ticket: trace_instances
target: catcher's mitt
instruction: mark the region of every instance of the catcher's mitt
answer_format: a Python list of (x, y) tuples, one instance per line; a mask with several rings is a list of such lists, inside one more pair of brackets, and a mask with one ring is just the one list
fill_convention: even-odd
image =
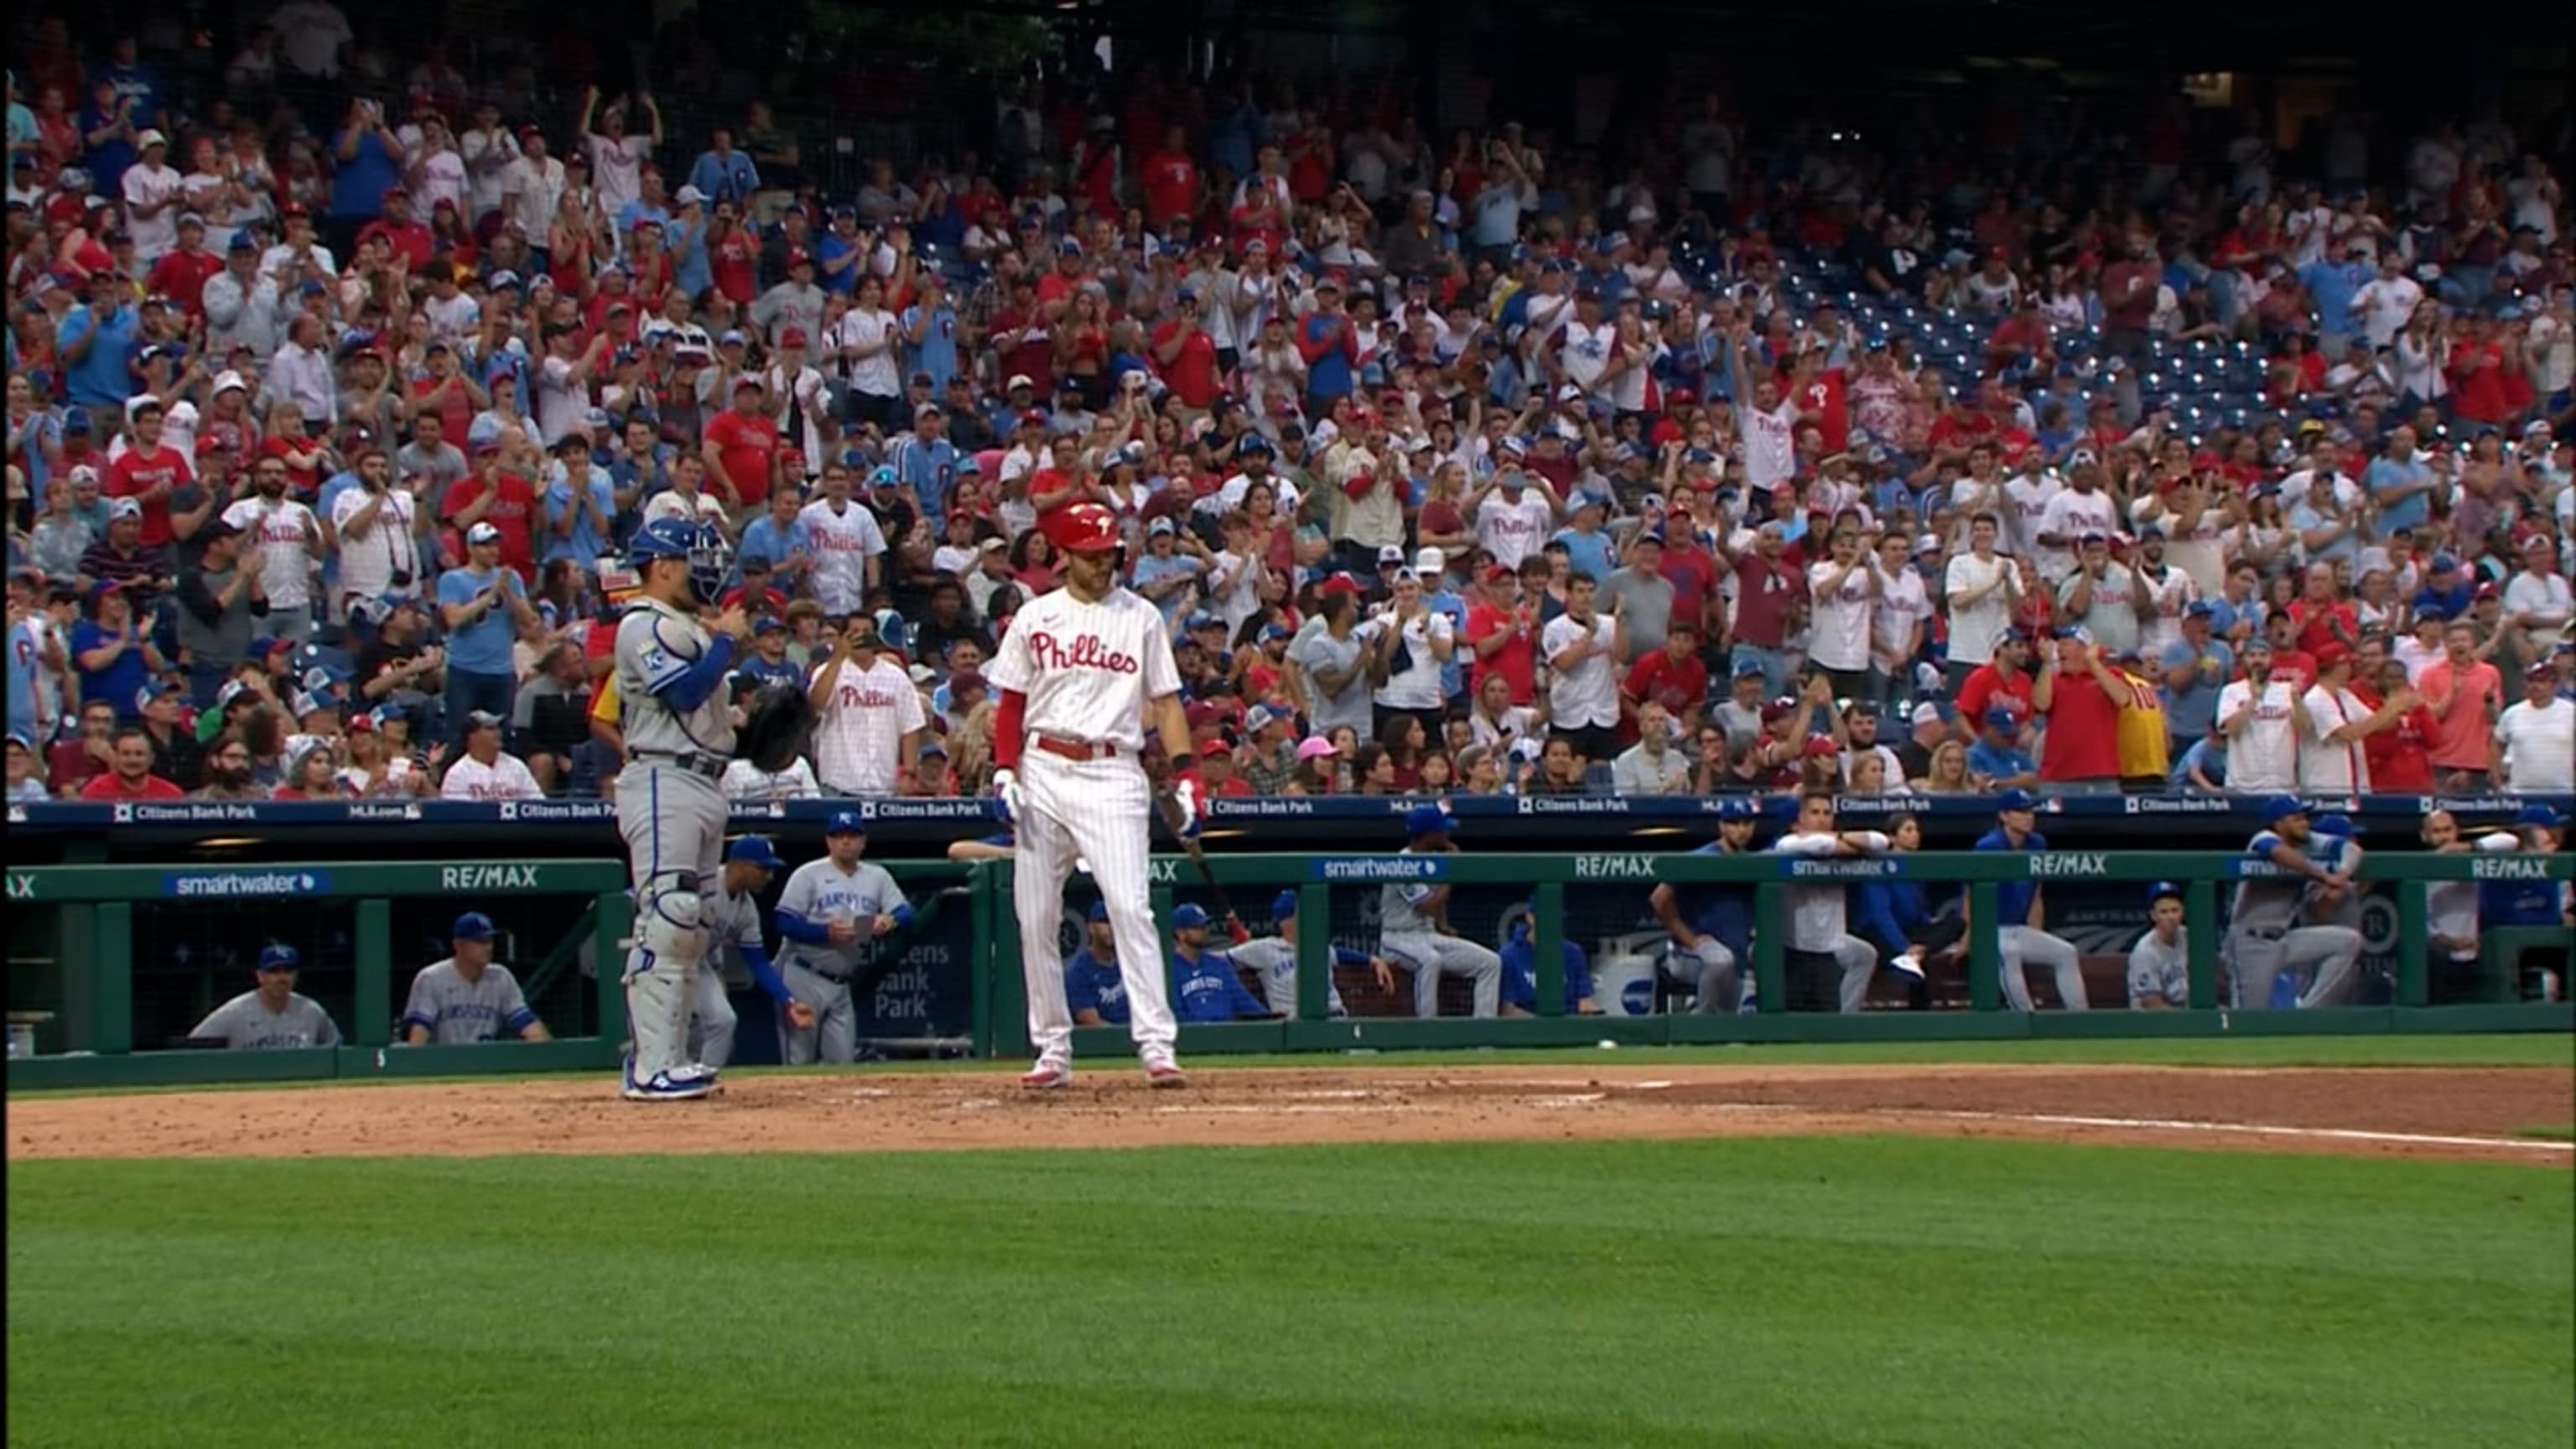
[(750, 701), (737, 742), (740, 753), (764, 773), (777, 773), (786, 769), (807, 750), (817, 717), (804, 688), (794, 683), (779, 682), (763, 686)]

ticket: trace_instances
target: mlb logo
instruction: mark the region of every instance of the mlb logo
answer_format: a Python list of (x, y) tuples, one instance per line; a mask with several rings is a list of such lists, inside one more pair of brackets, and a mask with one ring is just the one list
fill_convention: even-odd
[(129, 804), (118, 803), (112, 806), (112, 823), (123, 824), (132, 823), (134, 818), (133, 807)]
[(2128, 797), (2123, 800), (2125, 814), (2134, 815), (2141, 813), (2141, 801), (2134, 797)]
[(504, 801), (499, 804), (499, 819), (506, 822), (518, 820), (518, 804), (513, 801)]
[(1516, 798), (1516, 812), (1521, 815), (1530, 815), (1534, 813), (1534, 803), (1530, 797), (1524, 795)]
[(860, 802), (860, 815), (863, 820), (874, 820), (877, 816), (877, 806), (875, 802), (870, 800)]

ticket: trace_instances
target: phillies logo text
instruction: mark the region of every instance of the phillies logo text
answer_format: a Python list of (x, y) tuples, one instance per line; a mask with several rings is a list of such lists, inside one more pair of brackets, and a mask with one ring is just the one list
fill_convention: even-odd
[(1137, 674), (1141, 666), (1135, 656), (1110, 649), (1097, 635), (1085, 634), (1077, 636), (1068, 644), (1045, 632), (1036, 632), (1030, 636), (1028, 646), (1033, 660), (1040, 668), (1089, 668), (1124, 674)]

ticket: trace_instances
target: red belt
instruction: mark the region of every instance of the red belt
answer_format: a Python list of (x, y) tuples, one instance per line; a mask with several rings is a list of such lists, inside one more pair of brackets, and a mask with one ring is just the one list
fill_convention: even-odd
[(1042, 735), (1033, 736), (1031, 742), (1038, 748), (1059, 756), (1077, 760), (1089, 760), (1115, 758), (1122, 752), (1120, 746), (1108, 742), (1094, 743)]

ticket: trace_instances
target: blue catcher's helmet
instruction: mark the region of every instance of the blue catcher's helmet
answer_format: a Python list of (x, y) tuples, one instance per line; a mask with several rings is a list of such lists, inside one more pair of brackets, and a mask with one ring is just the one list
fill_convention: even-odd
[(640, 571), (656, 559), (681, 559), (688, 563), (693, 592), (699, 603), (712, 604), (721, 596), (730, 568), (731, 548), (720, 530), (711, 524), (678, 518), (661, 518), (645, 524), (634, 536), (628, 548), (627, 561)]

